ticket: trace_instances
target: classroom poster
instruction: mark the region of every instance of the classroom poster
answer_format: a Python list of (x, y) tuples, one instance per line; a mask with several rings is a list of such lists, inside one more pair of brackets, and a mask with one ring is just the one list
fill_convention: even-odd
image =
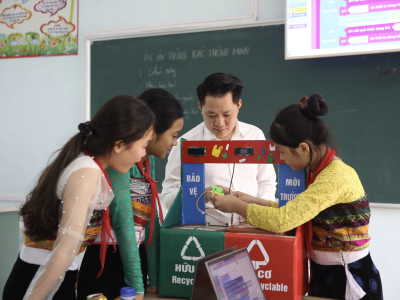
[(78, 0), (0, 0), (0, 58), (12, 58), (63, 55), (77, 55), (78, 43)]

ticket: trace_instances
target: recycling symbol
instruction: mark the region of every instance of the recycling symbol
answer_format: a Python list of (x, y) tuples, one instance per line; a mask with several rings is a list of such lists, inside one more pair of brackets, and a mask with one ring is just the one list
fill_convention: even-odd
[(264, 261), (253, 261), (252, 259), (252, 263), (255, 270), (257, 270), (262, 266), (264, 266), (268, 264), (269, 262), (269, 257), (261, 242), (258, 240), (253, 240), (249, 245), (247, 249), (248, 252), (250, 253), (254, 245), (257, 245), (262, 253), (264, 257)]
[[(200, 244), (195, 236), (190, 236), (183, 247), (181, 252), (181, 256), (183, 260), (187, 260), (196, 261), (206, 256)], [(200, 256), (196, 257), (192, 256), (186, 256), (186, 251), (189, 245), (192, 241), (195, 243), (197, 249), (199, 250)]]

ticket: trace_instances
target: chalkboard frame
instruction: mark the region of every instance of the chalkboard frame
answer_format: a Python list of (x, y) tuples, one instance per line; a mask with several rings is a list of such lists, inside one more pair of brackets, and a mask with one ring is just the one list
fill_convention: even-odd
[(84, 102), (83, 113), (84, 121), (90, 120), (91, 102), (91, 45), (97, 41), (103, 41), (155, 36), (190, 33), (212, 31), (245, 28), (277, 25), (281, 25), (285, 23), (285, 19), (280, 19), (269, 21), (256, 22), (258, 9), (257, 0), (251, 0), (251, 15), (242, 17), (229, 19), (213, 20), (194, 22), (188, 22), (165, 24), (161, 24), (150, 26), (143, 26), (124, 29), (89, 31), (84, 33), (84, 40), (83, 44), (84, 50)]
[[(91, 46), (94, 41), (102, 41), (133, 38), (140, 37), (146, 37), (190, 33), (223, 30), (256, 27), (261, 27), (275, 25), (281, 25), (285, 23), (284, 20), (279, 20), (263, 22), (256, 22), (247, 18), (243, 20), (210, 22), (200, 23), (186, 23), (162, 25), (157, 25), (146, 27), (140, 27), (128, 29), (100, 31), (86, 32), (84, 35), (84, 121), (90, 120), (91, 86), (91, 76), (90, 72), (91, 68)], [(371, 203), (371, 207), (382, 208), (400, 208), (400, 204), (394, 203)], [(281, 53), (284, 59), (285, 54)]]

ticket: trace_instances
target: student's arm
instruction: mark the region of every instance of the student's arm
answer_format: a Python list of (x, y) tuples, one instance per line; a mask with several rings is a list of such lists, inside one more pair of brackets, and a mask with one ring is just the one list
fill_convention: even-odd
[(133, 212), (130, 194), (130, 172), (124, 174), (116, 171), (112, 168), (108, 168), (107, 171), (111, 182), (113, 186), (114, 195), (114, 199), (110, 205), (110, 215), (115, 233), (117, 238), (120, 253), (123, 266), (124, 275), (124, 279), (127, 285), (135, 288), (137, 293), (144, 293), (143, 278), (141, 267), (141, 262), (136, 240), (135, 227), (133, 217)]
[(316, 217), (320, 212), (333, 205), (339, 203), (355, 201), (364, 195), (364, 190), (360, 188), (358, 176), (346, 176), (346, 174), (324, 170), (319, 174), (314, 183), (309, 186), (304, 192), (298, 195), (295, 199), (288, 202), (285, 206), (278, 208), (278, 202), (267, 201), (272, 205), (268, 206), (255, 204), (263, 200), (255, 197), (250, 198), (245, 201), (233, 196), (210, 196), (211, 201), (222, 211), (227, 212), (235, 212), (246, 218), (250, 224), (265, 230), (276, 232), (285, 232), (297, 227)]
[(260, 206), (255, 204), (249, 204), (247, 208), (247, 219), (250, 224), (265, 230), (276, 232), (285, 232), (297, 227), (316, 217), (320, 212), (333, 205), (340, 202), (345, 191), (347, 183), (345, 178), (338, 176), (334, 179), (328, 176), (322, 176), (322, 171), (314, 182), (302, 193), (297, 196), (294, 200), (288, 201), (286, 205), (280, 208)]
[[(219, 185), (223, 190), (224, 191), (224, 195), (228, 196), (230, 195), (235, 197), (249, 204), (258, 204), (256, 205), (275, 207), (279, 207), (279, 202), (276, 202), (256, 197), (250, 195), (242, 192), (241, 191), (237, 191), (231, 192), (229, 195), (229, 190), (227, 187)], [(244, 219), (247, 215), (243, 215)], [(278, 204), (277, 206), (274, 204)]]
[[(180, 148), (178, 145), (177, 147), (173, 147), (168, 157), (168, 161), (166, 167), (165, 174), (165, 178), (162, 184), (163, 188), (160, 196), (160, 200), (164, 206), (169, 210), (181, 186), (181, 167)], [(177, 144), (180, 144), (179, 140)]]
[[(146, 252), (147, 254), (148, 275), (149, 277), (149, 288), (159, 288), (159, 277), (160, 255), (160, 224), (158, 214), (158, 208), (154, 223), (153, 236), (152, 241)], [(149, 221), (145, 228), (145, 239), (144, 244), (147, 248), (150, 234), (150, 223)]]
[(26, 293), (24, 299), (31, 300), (51, 300), (65, 277), (65, 273), (69, 268), (78, 253), (83, 240), (86, 228), (90, 220), (96, 204), (93, 198), (97, 189), (100, 176), (100, 170), (92, 168), (84, 168), (73, 172), (67, 180), (61, 205), (61, 220), (54, 247), (44, 264), (39, 268)]

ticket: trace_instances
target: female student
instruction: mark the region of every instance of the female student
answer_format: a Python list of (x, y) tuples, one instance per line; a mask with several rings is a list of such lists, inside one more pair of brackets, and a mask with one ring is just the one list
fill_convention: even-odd
[(76, 256), (95, 240), (101, 231), (103, 236), (107, 236), (108, 214), (108, 207), (114, 196), (109, 178), (104, 170), (109, 167), (124, 173), (128, 172), (131, 167), (145, 155), (145, 149), (152, 136), (154, 118), (154, 114), (143, 101), (130, 96), (121, 95), (111, 99), (102, 106), (91, 121), (79, 124), (79, 132), (65, 144), (55, 159), (44, 170), (40, 176), (37, 184), (28, 196), (28, 200), (19, 211), (25, 223), (25, 240), (18, 258), (4, 288), (3, 300), (27, 299), (32, 300), (55, 299), (76, 299), (75, 292), (78, 264)]
[[(118, 244), (116, 253), (110, 246), (108, 251), (103, 274), (99, 277), (97, 276), (101, 267), (99, 257), (99, 246), (93, 245), (87, 248), (80, 270), (78, 284), (78, 299), (85, 300), (87, 295), (101, 291), (109, 299), (114, 299), (119, 296), (120, 289), (125, 286), (135, 287), (136, 291), (136, 299), (143, 299), (144, 291), (158, 292), (159, 258), (160, 245), (159, 240), (159, 233), (160, 225), (157, 212), (157, 206), (158, 194), (155, 179), (154, 157), (163, 159), (168, 154), (172, 147), (177, 145), (177, 136), (183, 126), (183, 109), (178, 100), (164, 89), (148, 89), (137, 98), (143, 99), (153, 111), (156, 117), (152, 139), (149, 143), (144, 157), (126, 174), (112, 168), (106, 169), (114, 188), (115, 194), (114, 200), (110, 206), (110, 213), (113, 228)], [(149, 286), (146, 290), (147, 276), (149, 274)], [(161, 206), (159, 210), (162, 218)]]
[(373, 263), (368, 249), (370, 238), (368, 231), (370, 215), (369, 202), (356, 172), (335, 155), (335, 151), (327, 146), (329, 142), (329, 133), (327, 127), (320, 117), (328, 113), (328, 106), (321, 96), (314, 94), (308, 100), (304, 97), (301, 105), (295, 104), (288, 106), (279, 112), (270, 127), (270, 136), (279, 150), (282, 159), (294, 170), (300, 170), (308, 166), (307, 189), (283, 207), (278, 208), (278, 203), (252, 197), (240, 192), (233, 193), (233, 196), (216, 196), (211, 199), (221, 211), (238, 213), (247, 218), (249, 223), (260, 228), (275, 232), (284, 232), (304, 224), (308, 230), (307, 246), (311, 259), (311, 280), (309, 288), (309, 295), (337, 299), (383, 299), (381, 280), (379, 272)]

